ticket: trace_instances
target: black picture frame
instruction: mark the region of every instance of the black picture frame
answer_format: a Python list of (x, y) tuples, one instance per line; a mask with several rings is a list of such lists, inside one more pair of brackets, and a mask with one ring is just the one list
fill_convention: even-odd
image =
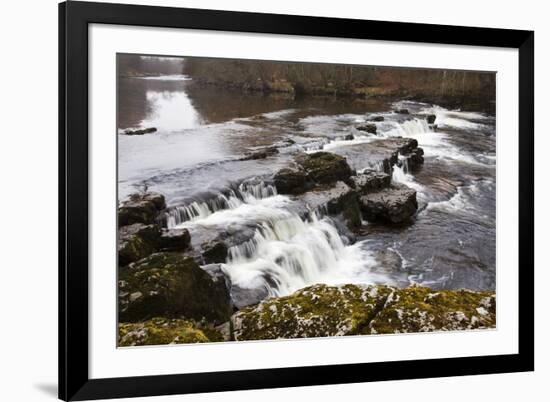
[[(59, 398), (66, 400), (82, 400), (298, 386), (529, 371), (534, 370), (534, 32), (529, 31), (328, 18), (235, 12), (134, 5), (109, 4), (71, 1), (59, 4)], [(519, 277), (519, 342), (517, 354), (420, 360), (220, 372), (96, 379), (89, 379), (88, 268), (89, 255), (88, 217), (88, 27), (91, 23), (198, 29), (204, 30), (313, 36), (514, 48), (519, 50), (519, 150), (519, 259), (517, 264)]]

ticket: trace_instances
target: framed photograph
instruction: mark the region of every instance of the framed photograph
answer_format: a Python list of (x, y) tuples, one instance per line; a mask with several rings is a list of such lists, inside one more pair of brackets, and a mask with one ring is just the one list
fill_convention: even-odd
[(528, 31), (95, 3), (71, 1), (59, 5), (59, 221), (59, 397), (65, 401), (527, 371), (534, 370), (534, 200), (534, 32)]

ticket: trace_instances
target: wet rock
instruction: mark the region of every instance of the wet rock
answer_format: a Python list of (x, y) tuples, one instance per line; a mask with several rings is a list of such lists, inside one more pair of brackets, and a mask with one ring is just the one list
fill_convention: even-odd
[(211, 242), (205, 243), (201, 246), (202, 252), (202, 259), (205, 264), (225, 263), (227, 258), (228, 252), (228, 247), (226, 243), (220, 240), (216, 240)]
[(434, 123), (436, 119), (436, 115), (434, 114), (430, 114), (426, 116), (427, 123), (430, 124), (434, 124)]
[(356, 127), (356, 129), (360, 131), (364, 131), (372, 134), (376, 134), (377, 130), (377, 126), (374, 124), (364, 124), (366, 125), (361, 125)]
[(276, 173), (273, 180), (278, 193), (283, 194), (299, 194), (304, 192), (311, 187), (311, 183), (308, 178), (306, 171), (303, 169), (295, 167), (291, 167), (287, 168), (283, 168)]
[(118, 347), (131, 346), (178, 344), (195, 343), (214, 342), (222, 340), (224, 336), (221, 331), (214, 328), (203, 327), (192, 321), (180, 319), (172, 319), (156, 317), (146, 321), (137, 323), (120, 323), (118, 326), (119, 331), (118, 342)]
[(153, 127), (149, 128), (139, 129), (126, 129), (124, 132), (125, 135), (141, 135), (155, 133), (157, 130), (157, 128)]
[(430, 124), (429, 127), (430, 130), (434, 132), (437, 131), (438, 125), (436, 124)]
[(368, 221), (373, 222), (381, 221), (391, 223), (401, 223), (407, 221), (416, 213), (418, 206), (416, 196), (416, 191), (405, 186), (395, 184), (390, 187), (376, 192), (361, 196), (360, 201), (361, 210), (364, 218)]
[(353, 134), (348, 134), (346, 135), (345, 135), (343, 139), (346, 141), (354, 140), (355, 138)]
[(402, 108), (403, 109), (398, 109), (394, 110), (395, 113), (400, 114), (409, 114), (409, 113), (408, 109)]
[(200, 267), (209, 274), (214, 282), (218, 283), (223, 283), (229, 292), (231, 289), (231, 280), (223, 271), (221, 264), (209, 264)]
[(272, 156), (279, 153), (278, 149), (275, 147), (271, 147), (250, 153), (246, 155), (240, 159), (241, 161), (252, 160), (264, 159), (270, 156)]
[(420, 166), (424, 164), (424, 152), (422, 148), (415, 148), (409, 155), (409, 164), (412, 171), (417, 170)]
[(462, 290), (433, 291), (429, 288), (416, 286), (401, 289), (380, 285), (353, 285), (331, 286), (319, 284), (302, 289), (289, 296), (268, 299), (254, 306), (243, 309), (232, 316), (233, 336), (235, 340), (253, 340), (379, 334), (494, 328), (496, 323), (495, 308), (495, 296), (493, 292), (477, 292)]
[(389, 174), (372, 170), (367, 170), (362, 173), (355, 176), (352, 176), (352, 180), (355, 186), (356, 191), (361, 194), (366, 194), (377, 191), (381, 189), (389, 187), (391, 183), (391, 177)]
[(159, 227), (153, 224), (147, 225), (139, 223), (137, 223), (122, 227), (118, 231), (119, 234), (118, 241), (118, 262), (119, 266), (123, 266), (135, 261), (139, 260), (156, 251), (159, 246), (161, 235), (161, 231)]
[(127, 200), (123, 201), (121, 205), (118, 209), (118, 221), (119, 227), (136, 223), (150, 224), (155, 222), (158, 215), (166, 206), (165, 200), (164, 196), (158, 193), (149, 192), (151, 193), (137, 194), (132, 194)]
[(231, 290), (231, 295), (232, 301), (235, 307), (239, 310), (249, 306), (254, 305), (265, 299), (269, 297), (269, 291), (264, 287), (252, 288), (254, 289), (243, 288), (233, 283)]
[(160, 244), (159, 248), (164, 251), (184, 251), (188, 249), (190, 245), (191, 239), (188, 229), (163, 229), (161, 233), (160, 240)]
[[(203, 320), (214, 323), (227, 322), (232, 311), (230, 296), (225, 284), (220, 281), (216, 281), (191, 258), (178, 253), (169, 253), (163, 252), (153, 254), (120, 270), (119, 275), (119, 320), (123, 322), (132, 322), (146, 320), (157, 316)], [(140, 293), (139, 297), (131, 296)]]
[(360, 170), (367, 168), (384, 172), (390, 174), (392, 173), (392, 166), (398, 163), (399, 155), (410, 154), (418, 147), (418, 143), (415, 139), (398, 137), (381, 139), (365, 143), (351, 144), (344, 147), (335, 148), (332, 152), (345, 157), (347, 161), (353, 169)]
[(295, 159), (298, 164), (307, 172), (307, 178), (315, 183), (322, 184), (329, 184), (338, 181), (348, 181), (353, 172), (344, 157), (331, 153), (322, 151), (310, 154), (300, 154)]
[(372, 116), (367, 119), (369, 121), (380, 122), (385, 120), (384, 116)]
[(338, 181), (334, 185), (317, 187), (296, 198), (302, 201), (314, 210), (326, 213), (332, 216), (336, 216), (341, 215), (347, 227), (351, 230), (357, 230), (361, 225), (361, 214), (358, 201), (358, 194), (352, 188), (342, 181)]

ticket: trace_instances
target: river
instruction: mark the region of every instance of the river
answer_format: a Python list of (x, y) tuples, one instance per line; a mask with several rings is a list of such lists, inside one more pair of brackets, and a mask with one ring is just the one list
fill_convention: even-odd
[[(435, 105), (396, 100), (392, 102), (310, 97), (297, 100), (287, 96), (267, 96), (199, 86), (182, 74), (155, 77), (119, 78), (118, 99), (118, 169), (119, 201), (144, 188), (164, 194), (170, 211), (167, 221), (168, 227), (189, 228), (192, 237), (201, 230), (254, 231), (242, 244), (233, 246), (222, 269), (231, 279), (235, 293), (259, 294), (263, 297), (284, 295), (314, 283), (371, 283), (404, 286), (415, 283), (435, 288), (495, 289), (496, 138), (494, 117), (483, 113), (454, 111)], [(405, 167), (394, 169), (392, 179), (417, 190), (419, 209), (413, 224), (392, 226), (364, 222), (362, 231), (351, 241), (330, 218), (312, 213), (307, 219), (299, 212), (304, 206), (292, 197), (278, 194), (269, 181), (274, 172), (286, 165), (296, 152), (322, 150), (347, 155), (353, 146), (395, 136), (415, 138), (426, 153), (424, 166), (412, 175)], [(280, 153), (263, 159), (241, 161), (243, 154), (274, 145)], [(355, 130), (370, 115), (384, 116), (384, 121), (377, 122), (377, 136)], [(130, 127), (157, 127), (157, 133), (138, 136), (123, 135), (121, 131)], [(353, 169), (376, 168), (366, 156), (356, 155), (348, 160)], [(437, 130), (430, 130), (424, 114), (436, 114)], [(410, 115), (393, 113), (395, 108), (408, 108)], [(354, 134), (354, 140), (343, 140), (347, 134)]]

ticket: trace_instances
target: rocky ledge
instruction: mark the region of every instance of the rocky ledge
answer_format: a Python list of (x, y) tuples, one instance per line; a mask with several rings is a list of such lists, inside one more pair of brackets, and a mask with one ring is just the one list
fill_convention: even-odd
[(196, 323), (197, 322), (181, 319), (170, 319), (157, 317), (147, 321), (136, 323), (123, 323), (119, 324), (119, 346), (133, 346), (152, 345), (175, 344), (215, 342), (224, 340), (222, 333), (217, 330), (217, 329)]
[(196, 320), (206, 320), (210, 322), (219, 324), (227, 321), (232, 313), (232, 305), (229, 293), (228, 283), (223, 279), (204, 270), (191, 258), (179, 253), (162, 252), (154, 254), (120, 269), (119, 274), (118, 298), (119, 306), (119, 319), (123, 322), (132, 322), (144, 320), (159, 316), (176, 318), (183, 317)]
[(236, 341), (290, 338), (381, 334), (494, 328), (496, 320), (495, 304), (495, 294), (491, 292), (478, 292), (466, 290), (451, 290), (435, 291), (425, 287), (414, 286), (400, 289), (381, 285), (377, 286), (371, 285), (366, 286), (354, 285), (330, 286), (320, 284), (304, 288), (289, 296), (265, 300), (257, 305), (242, 310), (232, 316), (232, 336)]

